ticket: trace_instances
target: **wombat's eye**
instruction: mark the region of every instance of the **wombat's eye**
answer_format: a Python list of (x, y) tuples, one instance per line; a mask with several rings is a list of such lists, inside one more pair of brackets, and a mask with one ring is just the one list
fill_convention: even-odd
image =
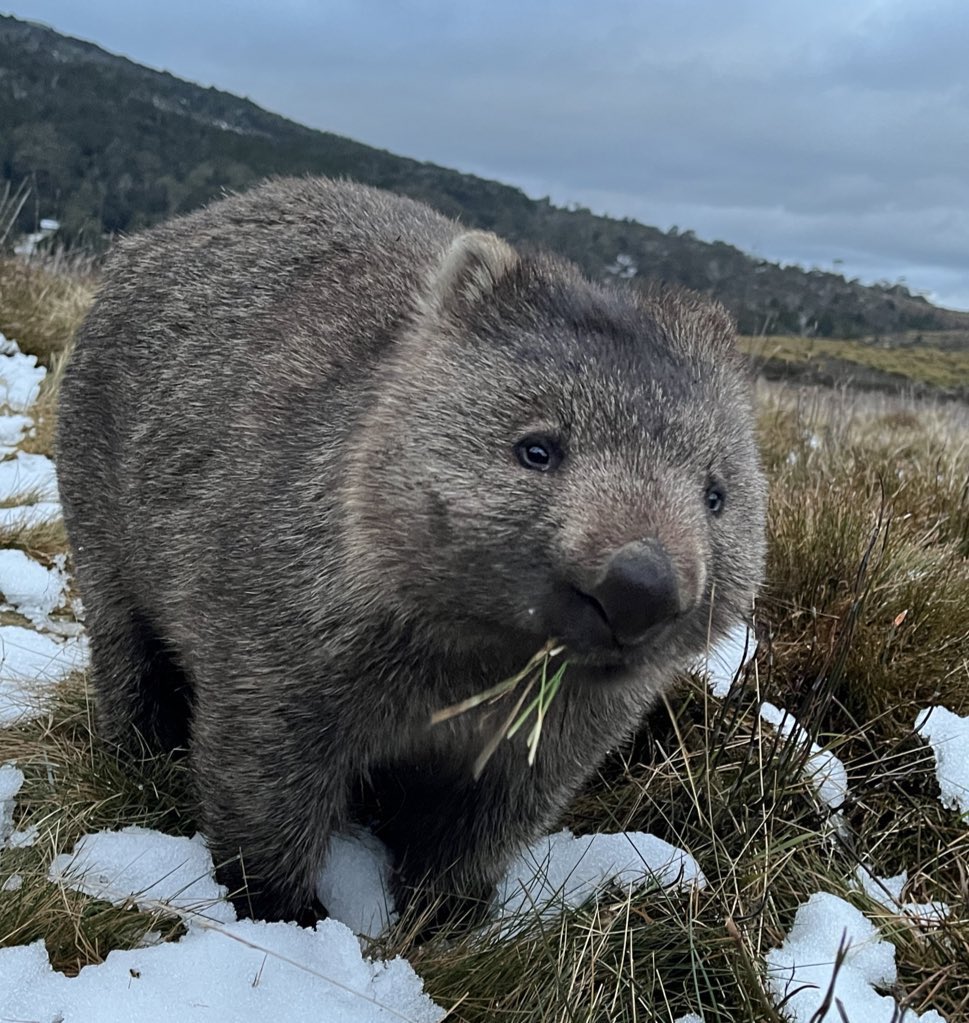
[(714, 515), (719, 515), (722, 511), (725, 500), (725, 496), (723, 488), (719, 483), (710, 483), (705, 493), (705, 499), (708, 510)]
[(521, 465), (525, 468), (540, 471), (548, 471), (554, 469), (560, 464), (562, 457), (558, 445), (550, 438), (542, 436), (528, 436), (519, 441), (515, 446), (515, 453)]

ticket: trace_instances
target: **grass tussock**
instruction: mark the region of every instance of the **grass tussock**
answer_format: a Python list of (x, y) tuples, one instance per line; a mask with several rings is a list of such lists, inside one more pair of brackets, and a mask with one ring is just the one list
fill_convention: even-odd
[(0, 946), (23, 944), (43, 937), (54, 968), (73, 974), (89, 963), (101, 961), (111, 949), (136, 947), (152, 931), (167, 939), (181, 933), (177, 918), (115, 906), (64, 889), (48, 882), (48, 869), (55, 854), (71, 850), (82, 834), (136, 824), (174, 834), (194, 834), (186, 774), (182, 765), (152, 760), (136, 768), (121, 762), (93, 736), (92, 708), (83, 676), (76, 675), (61, 686), (56, 703), (44, 718), (0, 731), (0, 762), (15, 762), (26, 778), (17, 800), (17, 828), (38, 828), (38, 841), (31, 847), (4, 850), (0, 856), (0, 883), (17, 874), (23, 881), (17, 890), (0, 892)]
[(57, 554), (63, 554), (67, 549), (67, 537), (62, 519), (51, 522), (10, 526), (0, 525), (0, 549), (18, 549), (40, 561), (46, 563)]
[(91, 261), (87, 258), (60, 253), (28, 261), (0, 255), (0, 332), (16, 341), (22, 351), (36, 356), (40, 364), (51, 367), (57, 355), (65, 350), (91, 302), (96, 281)]
[[(714, 699), (700, 680), (688, 678), (650, 718), (633, 744), (612, 756), (561, 822), (578, 832), (632, 829), (651, 832), (693, 854), (708, 880), (703, 891), (608, 891), (599, 902), (502, 938), (453, 930), (420, 944), (409, 920), (372, 946), (375, 954), (404, 953), (424, 978), (428, 992), (459, 1021), (664, 1021), (695, 1011), (708, 1023), (779, 1023), (784, 1017), (765, 993), (764, 954), (781, 943), (799, 905), (820, 889), (846, 897), (873, 919), (896, 948), (899, 980), (893, 994), (918, 1012), (933, 1007), (951, 1020), (969, 1018), (964, 966), (969, 958), (969, 828), (939, 803), (932, 752), (912, 731), (917, 710), (935, 702), (969, 714), (969, 409), (822, 392), (762, 390), (762, 444), (771, 485), (768, 580), (758, 614), (758, 656), (726, 700)], [(17, 801), (16, 826), (39, 828), (35, 845), (0, 853), (0, 885), (16, 873), (22, 886), (0, 893), (0, 946), (45, 939), (54, 967), (72, 973), (117, 948), (132, 948), (153, 931), (164, 941), (182, 934), (178, 918), (107, 905), (48, 882), (50, 860), (90, 831), (136, 824), (182, 835), (195, 831), (189, 782), (182, 763), (121, 764), (96, 738), (85, 679), (73, 677), (45, 718), (0, 731), (0, 762), (15, 761), (27, 778)], [(45, 386), (36, 449), (49, 453), (58, 358), (82, 303), (72, 282), (59, 317), (8, 310), (0, 287), (0, 327), (55, 369)], [(795, 738), (781, 739), (758, 715), (764, 699), (793, 711), (808, 733), (846, 762), (850, 794), (836, 819), (804, 774), (810, 750)], [(908, 871), (905, 900), (946, 902), (952, 913), (939, 927), (927, 928), (870, 900), (852, 880), (860, 867), (885, 877)], [(60, 525), (9, 531), (0, 541), (46, 559), (66, 549)], [(33, 302), (42, 303), (43, 281), (36, 278)]]
[(56, 434), (56, 410), (58, 387), (68, 360), (70, 349), (70, 337), (62, 348), (48, 352), (48, 372), (41, 384), (39, 394), (30, 411), (34, 424), (33, 428), (24, 439), (20, 446), (23, 451), (53, 457), (55, 448)]
[(969, 713), (969, 431), (959, 407), (926, 409), (922, 416), (887, 402), (871, 402), (877, 411), (868, 416), (815, 395), (770, 404), (764, 411), (764, 451), (772, 480), (768, 584), (760, 604), (772, 622), (774, 654), (784, 662), (781, 689), (792, 702), (823, 680), (839, 710), (832, 727), (847, 734), (862, 725), (886, 740), (910, 727), (918, 709), (936, 701), (961, 714)]

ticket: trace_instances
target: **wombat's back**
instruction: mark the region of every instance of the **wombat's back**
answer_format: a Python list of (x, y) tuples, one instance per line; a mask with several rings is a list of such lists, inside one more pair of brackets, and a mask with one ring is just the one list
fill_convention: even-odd
[[(57, 452), (61, 496), (92, 637), (119, 632), (116, 622), (100, 623), (122, 607), (146, 620), (145, 635), (162, 631), (186, 651), (199, 645), (194, 628), (232, 559), (231, 544), (247, 544), (250, 532), (273, 536), (280, 559), (297, 561), (307, 541), (303, 512), (279, 505), (278, 495), (320, 488), (331, 494), (343, 437), (365, 411), (374, 370), (458, 227), (418, 203), (367, 187), (321, 179), (279, 179), (123, 241), (109, 259), (94, 305), (80, 331), (61, 387)], [(321, 546), (330, 543), (332, 504), (315, 499)], [(102, 721), (116, 717), (102, 698)], [(266, 601), (283, 599), (266, 588)]]
[[(421, 204), (359, 185), (322, 179), (279, 179), (123, 241), (109, 259), (95, 304), (78, 334), (61, 392), (58, 456), (67, 519), (102, 520), (114, 536), (128, 520), (119, 504), (151, 501), (160, 508), (205, 496), (205, 476), (223, 454), (223, 464), (241, 452), (232, 435), (244, 431), (251, 451), (259, 448), (257, 433), (279, 437), (299, 432), (307, 401), (314, 401), (314, 423), (341, 429), (352, 409), (361, 409), (360, 392), (368, 386), (370, 372), (423, 288), (430, 267), (438, 261), (458, 227)], [(78, 506), (97, 493), (97, 506), (85, 512)]]
[[(218, 374), (220, 388), (258, 376), (270, 345), (277, 351), (272, 372), (290, 358), (313, 360), (318, 372), (351, 359), (359, 367), (392, 332), (458, 227), (418, 203), (359, 185), (322, 179), (279, 179), (123, 241), (108, 260), (101, 289), (89, 317), (79, 333), (63, 400), (67, 415), (85, 391), (110, 380), (126, 392), (141, 385), (170, 384), (177, 373), (180, 399), (203, 398), (211, 374)], [(312, 319), (313, 352), (305, 353), (300, 323)]]

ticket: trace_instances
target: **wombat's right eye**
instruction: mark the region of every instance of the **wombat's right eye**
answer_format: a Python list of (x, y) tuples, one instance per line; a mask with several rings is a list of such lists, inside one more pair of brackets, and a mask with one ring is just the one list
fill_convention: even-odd
[(539, 436), (531, 436), (522, 439), (515, 446), (515, 453), (521, 465), (525, 468), (537, 471), (548, 471), (557, 467), (561, 460), (561, 453), (559, 447), (551, 438)]

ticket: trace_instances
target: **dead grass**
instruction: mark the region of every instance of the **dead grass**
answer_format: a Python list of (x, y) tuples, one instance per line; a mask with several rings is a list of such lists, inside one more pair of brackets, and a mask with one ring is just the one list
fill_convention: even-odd
[(43, 560), (67, 551), (67, 538), (62, 519), (54, 522), (12, 527), (0, 526), (0, 548), (9, 549), (18, 549), (39, 560)]
[(0, 879), (18, 873), (24, 880), (18, 891), (0, 893), (0, 945), (22, 944), (43, 936), (54, 967), (72, 974), (88, 963), (101, 961), (110, 949), (135, 947), (149, 931), (160, 930), (167, 938), (182, 932), (177, 919), (110, 905), (76, 893), (67, 892), (47, 881), (47, 871), (54, 854), (70, 850), (78, 839), (87, 832), (136, 825), (189, 835), (196, 830), (185, 809), (191, 805), (184, 767), (167, 762), (148, 762), (136, 770), (119, 762), (110, 750), (93, 738), (92, 709), (83, 676), (75, 675), (60, 688), (58, 701), (44, 718), (0, 732), (0, 762), (14, 761), (26, 778), (18, 800), (17, 827), (39, 826), (41, 836), (36, 846), (3, 852)]
[(56, 355), (65, 350), (91, 301), (96, 283), (91, 259), (60, 254), (29, 261), (0, 255), (0, 332), (17, 342), (22, 352), (35, 355), (41, 364), (51, 367)]

